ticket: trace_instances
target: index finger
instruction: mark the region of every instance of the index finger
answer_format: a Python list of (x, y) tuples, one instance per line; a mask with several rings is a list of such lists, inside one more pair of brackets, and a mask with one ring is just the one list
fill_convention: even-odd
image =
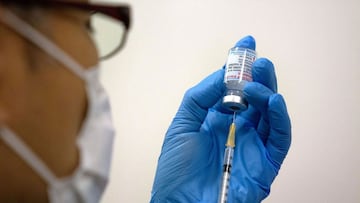
[(197, 85), (187, 91), (184, 96), (183, 100), (175, 117), (173, 121), (168, 132), (172, 132), (170, 129), (177, 129), (173, 130), (172, 133), (181, 132), (198, 132), (207, 114), (209, 108), (215, 105), (221, 98), (225, 89), (223, 81), (224, 74), (224, 70), (220, 69), (209, 76), (202, 81)]

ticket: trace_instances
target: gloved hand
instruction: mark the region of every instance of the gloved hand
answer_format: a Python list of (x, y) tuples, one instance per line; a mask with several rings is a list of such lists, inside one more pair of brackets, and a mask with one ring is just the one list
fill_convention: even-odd
[[(151, 202), (155, 203), (176, 202), (182, 203), (217, 202), (222, 176), (222, 165), (225, 146), (229, 128), (232, 121), (232, 114), (221, 107), (221, 100), (225, 90), (223, 80), (225, 71), (221, 69), (212, 74), (197, 85), (186, 92), (181, 105), (166, 134), (158, 164), (152, 191)], [(259, 202), (268, 196), (272, 182), (276, 176), (287, 153), (291, 142), (291, 126), (285, 103), (282, 96), (276, 93), (277, 89), (276, 78), (273, 65), (268, 59), (261, 58), (254, 61), (252, 74), (254, 82), (247, 83), (244, 88), (244, 94), (249, 104), (249, 109), (236, 115), (236, 143), (234, 154), (228, 198), (228, 202), (247, 202), (252, 203)], [(255, 49), (255, 40), (249, 36), (244, 38), (237, 43), (241, 47)]]

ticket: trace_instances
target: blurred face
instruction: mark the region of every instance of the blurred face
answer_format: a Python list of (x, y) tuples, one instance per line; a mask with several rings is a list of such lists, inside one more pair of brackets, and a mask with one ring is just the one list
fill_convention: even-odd
[[(40, 123), (42, 128), (48, 123), (54, 122), (57, 125), (62, 124), (77, 130), (80, 126), (85, 113), (86, 101), (83, 81), (74, 75), (59, 63), (15, 32), (8, 28), (1, 26), (0, 38), (2, 45), (0, 49), (1, 62), (0, 69), (2, 78), (0, 88), (1, 112), (6, 116), (6, 120), (10, 126), (19, 127), (24, 123), (36, 122), (34, 118), (48, 117)], [(45, 11), (38, 9), (34, 15), (32, 25), (48, 37), (67, 53), (85, 67), (89, 67), (97, 64), (97, 57), (96, 50), (88, 34), (86, 24), (89, 16), (77, 10), (57, 10)], [(26, 119), (23, 121), (18, 118)]]
[[(49, 167), (59, 177), (69, 175), (76, 168), (78, 161), (78, 154), (76, 146), (76, 140), (78, 132), (86, 115), (87, 100), (83, 81), (51, 57), (9, 27), (0, 23), (0, 123), (8, 126), (16, 132), (26, 143)], [(64, 9), (45, 10), (41, 8), (16, 10), (16, 14), (28, 22), (36, 29), (45, 35), (84, 67), (91, 67), (98, 63), (97, 51), (89, 36), (87, 25), (89, 18), (89, 14), (78, 10)], [(6, 185), (7, 180), (16, 186), (3, 188), (0, 185), (0, 201), (2, 195), (17, 190), (23, 194), (31, 193), (38, 194), (33, 190), (38, 190), (46, 197), (46, 187), (43, 181), (23, 163), (15, 153), (0, 141), (0, 154), (7, 154), (0, 157), (0, 176)], [(0, 5), (0, 15), (8, 8)]]

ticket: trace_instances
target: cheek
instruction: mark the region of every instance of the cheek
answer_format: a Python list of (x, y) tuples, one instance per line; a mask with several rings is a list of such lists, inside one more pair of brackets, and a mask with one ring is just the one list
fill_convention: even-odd
[(72, 57), (78, 62), (86, 68), (94, 65), (98, 63), (98, 56), (96, 48), (85, 27), (75, 20), (68, 18), (54, 17), (52, 21), (47, 22), (51, 25), (51, 37), (54, 42), (64, 51)]
[(79, 28), (77, 29), (67, 29), (61, 32), (57, 33), (56, 42), (63, 50), (71, 56), (78, 62), (84, 66), (84, 68), (86, 68), (94, 65), (98, 63), (98, 58), (97, 51), (93, 43), (93, 42), (88, 35), (88, 34)]
[(25, 47), (22, 39), (13, 33), (7, 32), (0, 36), (0, 44), (1, 42), (0, 51), (0, 109), (7, 117), (7, 119), (13, 119), (20, 118), (27, 108), (26, 103), (27, 105), (26, 95), (28, 91), (28, 86), (26, 83), (27, 67)]
[(22, 73), (7, 73), (7, 78), (1, 81), (0, 94), (0, 110), (2, 114), (4, 114), (7, 120), (6, 122), (10, 122), (11, 123), (15, 120), (23, 117), (26, 112), (27, 106), (27, 99), (26, 95), (28, 91), (27, 92), (27, 87)]

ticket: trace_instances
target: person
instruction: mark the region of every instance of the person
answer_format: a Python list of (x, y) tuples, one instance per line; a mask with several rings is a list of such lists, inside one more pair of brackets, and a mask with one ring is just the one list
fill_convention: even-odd
[[(105, 58), (115, 54), (123, 44), (123, 40), (130, 23), (129, 18), (129, 7), (125, 5), (121, 6), (95, 5), (84, 0), (78, 1), (32, 0), (0, 0), (0, 7), (0, 73), (1, 77), (0, 92), (1, 109), (0, 148), (0, 202), (98, 202), (105, 188), (109, 174), (114, 129), (112, 125), (109, 102), (106, 94), (99, 81), (99, 72), (98, 65), (100, 57)], [(116, 28), (123, 27), (125, 32), (120, 32), (110, 44), (115, 46), (110, 47), (96, 37), (92, 38), (91, 33), (95, 34), (96, 24), (89, 21), (95, 18), (104, 21), (108, 15)], [(106, 48), (97, 51), (95, 44)], [(105, 34), (105, 40), (107, 32), (99, 32)]]
[[(67, 1), (53, 0), (0, 0), (0, 78), (0, 183), (0, 202), (99, 202), (108, 180), (114, 132), (111, 117), (111, 111), (107, 96), (99, 81), (99, 60), (111, 57), (123, 47), (126, 34), (130, 27), (129, 5), (103, 5), (90, 3), (86, 0)], [(186, 93), (179, 109), (166, 135), (159, 160), (151, 196), (151, 202), (216, 202), (220, 180), (222, 155), (228, 127), (232, 115), (221, 107), (220, 102), (224, 89), (222, 81), (224, 70), (220, 69), (192, 88)], [(276, 80), (273, 64), (266, 58), (256, 60), (253, 69), (254, 82), (250, 82), (245, 86), (244, 93), (250, 105), (248, 110), (238, 114), (236, 119), (237, 131), (236, 148), (229, 194), (229, 202), (259, 202), (269, 194), (270, 186), (277, 174), (290, 146), (291, 136), (290, 121), (283, 98), (277, 92)], [(119, 28), (119, 32), (102, 32), (96, 29), (97, 14), (110, 18), (115, 30)], [(251, 37), (245, 37), (240, 42), (243, 47), (255, 49), (255, 40)], [(102, 34), (117, 34), (109, 37), (97, 36)]]

